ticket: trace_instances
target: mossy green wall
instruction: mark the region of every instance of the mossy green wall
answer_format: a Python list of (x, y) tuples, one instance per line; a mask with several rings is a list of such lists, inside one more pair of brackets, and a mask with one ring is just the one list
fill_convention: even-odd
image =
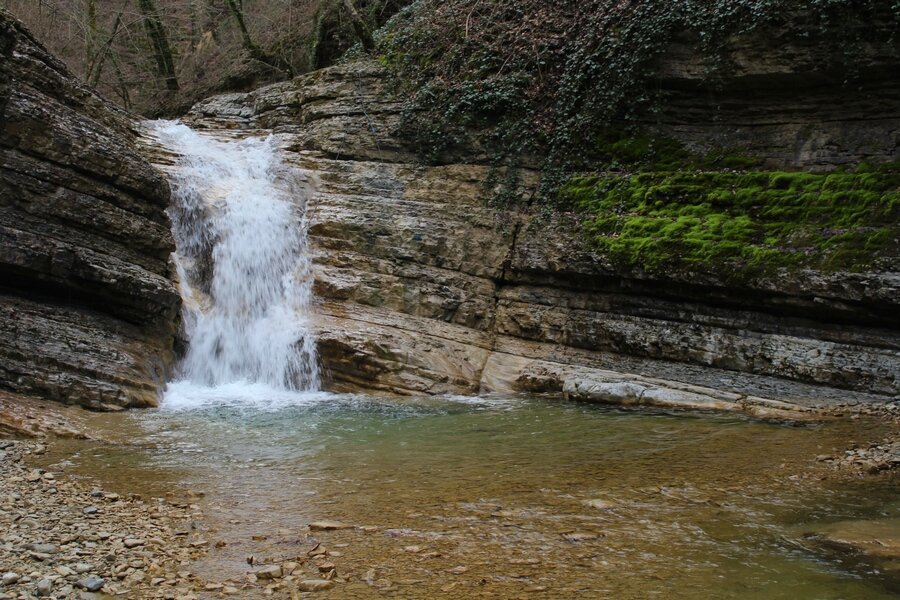
[(583, 226), (597, 250), (620, 262), (653, 270), (671, 268), (702, 269), (730, 276), (762, 274), (783, 267), (807, 267), (825, 270), (867, 270), (881, 257), (898, 255), (900, 227), (900, 163), (873, 168), (863, 165), (854, 172), (813, 173), (768, 171), (649, 171), (630, 174), (609, 174), (572, 177), (558, 193), (561, 203), (584, 213)]

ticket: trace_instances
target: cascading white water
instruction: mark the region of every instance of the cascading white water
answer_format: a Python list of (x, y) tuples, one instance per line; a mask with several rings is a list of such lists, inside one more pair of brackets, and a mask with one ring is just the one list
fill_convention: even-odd
[(150, 125), (157, 138), (180, 158), (170, 173), (174, 200), (170, 213), (177, 249), (176, 259), (184, 303), (183, 316), (189, 345), (179, 372), (183, 379), (168, 388), (184, 392), (183, 386), (232, 387), (237, 384), (262, 386), (272, 390), (316, 391), (319, 386), (314, 339), (309, 323), (312, 298), (311, 265), (307, 250), (305, 209), (306, 187), (297, 172), (285, 166), (272, 139), (219, 140), (197, 133), (179, 122), (157, 122)]

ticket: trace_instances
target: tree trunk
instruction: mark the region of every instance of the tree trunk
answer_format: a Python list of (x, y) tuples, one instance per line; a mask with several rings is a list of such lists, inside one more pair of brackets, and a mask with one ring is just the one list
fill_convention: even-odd
[(107, 55), (111, 52), (111, 47), (121, 24), (122, 12), (118, 12), (113, 27), (103, 47), (98, 50), (87, 74), (86, 78), (89, 85), (96, 87), (99, 81)]
[(86, 0), (86, 16), (85, 39), (85, 57), (84, 72), (89, 76), (90, 72), (93, 68), (96, 57), (95, 53), (98, 35), (97, 22), (97, 15), (96, 0)]
[(241, 7), (238, 3), (239, 0), (226, 0), (226, 4), (230, 10), (239, 28), (242, 38), (242, 45), (252, 58), (286, 72), (288, 75), (293, 76), (293, 67), (286, 61), (280, 57), (267, 52), (258, 46), (253, 42), (246, 25)]
[(367, 52), (371, 52), (375, 47), (374, 40), (370, 31), (364, 20), (361, 17), (355, 7), (352, 0), (342, 0), (344, 6), (350, 16), (352, 26), (363, 47)]
[(154, 0), (136, 0), (143, 17), (145, 30), (152, 46), (159, 76), (164, 79), (168, 90), (173, 92), (179, 89), (178, 83), (175, 71), (173, 56), (166, 32)]

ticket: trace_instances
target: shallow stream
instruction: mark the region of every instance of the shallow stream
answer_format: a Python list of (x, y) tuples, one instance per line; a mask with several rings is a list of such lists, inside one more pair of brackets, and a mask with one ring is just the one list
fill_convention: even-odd
[[(232, 386), (150, 412), (93, 415), (91, 428), (116, 444), (62, 440), (45, 459), (113, 491), (138, 491), (149, 496), (184, 497), (187, 488), (205, 495), (188, 500), (200, 504), (205, 514), (191, 535), (210, 541), (209, 556), (188, 568), (208, 581), (242, 581), (251, 570), (247, 556), (263, 562), (303, 557), (320, 541), (343, 583), (315, 597), (473, 598), (592, 598), (877, 599), (897, 597), (897, 582), (864, 563), (849, 562), (820, 548), (807, 534), (838, 520), (900, 517), (900, 499), (896, 479), (876, 478), (858, 484), (829, 476), (814, 458), (884, 434), (875, 422), (845, 421), (799, 427), (718, 414), (633, 412), (538, 398), (380, 398), (374, 396), (276, 392)], [(309, 533), (305, 525), (327, 518), (366, 528)], [(319, 576), (310, 560), (305, 575)]]

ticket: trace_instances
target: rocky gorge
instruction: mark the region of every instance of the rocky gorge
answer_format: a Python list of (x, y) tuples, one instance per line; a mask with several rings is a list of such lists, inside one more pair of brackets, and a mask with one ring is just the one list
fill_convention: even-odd
[[(582, 231), (584, 215), (525, 205), (506, 207), (491, 204), (491, 169), (476, 140), (468, 152), (432, 166), (423, 165), (398, 133), (404, 105), (391, 91), (388, 70), (374, 62), (356, 61), (247, 93), (218, 96), (198, 104), (185, 119), (194, 126), (226, 137), (274, 134), (290, 162), (308, 174), (316, 189), (307, 206), (315, 265), (319, 354), (329, 387), (336, 390), (372, 389), (401, 394), (535, 392), (606, 402), (742, 410), (762, 416), (795, 413), (836, 402), (884, 402), (899, 395), (900, 347), (896, 309), (900, 281), (893, 253), (863, 271), (784, 270), (735, 282), (707, 269), (661, 272), (617, 263), (591, 246)], [(173, 247), (164, 211), (169, 201), (167, 182), (140, 155), (139, 148), (154, 157), (134, 118), (96, 96), (68, 74), (19, 24), (4, 16), (4, 175), (6, 295), (5, 388), (101, 409), (153, 405), (173, 363), (178, 300), (167, 259)], [(839, 91), (840, 101), (819, 102), (836, 84), (817, 59), (817, 41), (798, 42), (774, 58), (766, 45), (739, 38), (731, 46), (734, 75), (706, 98), (696, 58), (681, 39), (658, 67), (661, 85), (672, 98), (657, 127), (694, 149), (713, 148), (723, 137), (736, 136), (774, 167), (817, 170), (865, 160), (895, 159), (897, 144), (897, 92), (882, 75), (898, 65), (890, 46), (870, 47), (854, 91)], [(520, 194), (534, 196), (539, 174), (523, 165), (518, 172)], [(776, 95), (787, 80), (794, 91), (789, 101)], [(833, 119), (809, 108), (821, 104), (835, 111)], [(753, 105), (738, 109), (738, 97), (758, 97)], [(766, 32), (771, 38), (791, 38), (789, 29)], [(52, 245), (33, 236), (52, 232)]]
[[(157, 408), (190, 339), (178, 285), (189, 308), (211, 306), (212, 243), (195, 265), (200, 281), (194, 289), (178, 270), (170, 218), (182, 163), (152, 127), (91, 91), (9, 14), (0, 9), (0, 477), (0, 598), (85, 598), (344, 597), (572, 597), (643, 597), (648, 590), (697, 599), (722, 588), (740, 599), (847, 584), (881, 599), (897, 589), (896, 479), (900, 462), (900, 237), (897, 201), (878, 230), (878, 249), (865, 264), (735, 269), (732, 264), (669, 268), (624, 261), (595, 244), (584, 207), (540, 202), (541, 171), (533, 156), (497, 167), (479, 132), (427, 163), (403, 132), (410, 112), (385, 56), (357, 58), (254, 91), (217, 95), (197, 104), (181, 120), (202, 136), (228, 144), (255, 137), (279, 152), (264, 174), (290, 166), (294, 207), (299, 241), (287, 244), (287, 263), (302, 249), (310, 300), (311, 389), (274, 390), (271, 404), (235, 403), (211, 382), (212, 403), (127, 413), (122, 408)], [(821, 38), (798, 36), (790, 19), (728, 42), (729, 76), (710, 86), (691, 31), (678, 36), (654, 67), (665, 110), (643, 125), (699, 156), (731, 145), (758, 158), (757, 173), (785, 173), (783, 195), (807, 194), (793, 187), (797, 177), (848, 173), (873, 178), (900, 158), (900, 53), (895, 39), (876, 22), (850, 85), (831, 69)], [(586, 175), (624, 179), (636, 174), (626, 169)], [(223, 208), (219, 197), (198, 207), (213, 214)], [(517, 202), (497, 200), (510, 180)], [(730, 178), (744, 172), (737, 166), (717, 170)], [(257, 344), (274, 356), (275, 342)]]
[[(217, 96), (197, 105), (186, 118), (193, 126), (229, 136), (273, 132), (289, 159), (318, 183), (308, 204), (309, 232), (315, 255), (320, 357), (332, 387), (343, 390), (365, 388), (401, 393), (545, 392), (604, 402), (744, 410), (752, 414), (777, 416), (840, 401), (884, 403), (897, 397), (900, 360), (895, 310), (900, 280), (892, 259), (864, 272), (783, 271), (735, 285), (703, 270), (661, 274), (615, 264), (587, 244), (576, 212), (546, 214), (537, 207), (502, 208), (490, 204), (489, 167), (478, 159), (424, 167), (392, 132), (397, 130), (403, 108), (388, 92), (387, 71), (375, 63), (356, 62), (248, 93)], [(871, 113), (886, 121), (866, 140), (886, 148), (896, 143), (895, 114), (859, 108), (859, 114), (844, 109), (845, 122), (829, 121), (835, 162), (857, 142), (858, 123), (871, 123)], [(827, 162), (822, 150), (806, 150), (818, 135), (811, 122), (790, 134), (783, 131), (778, 151), (772, 150), (770, 159), (798, 169)], [(694, 126), (706, 104), (700, 103), (672, 117), (668, 128), (694, 131), (692, 144), (708, 145), (737, 126), (727, 123), (704, 129)], [(746, 73), (734, 79), (733, 90), (757, 84), (760, 97), (773, 83), (775, 64), (741, 54)], [(777, 114), (774, 101), (770, 115), (758, 110), (732, 118), (742, 129), (774, 131), (772, 121), (819, 117)], [(673, 90), (690, 86), (690, 64), (668, 65)], [(779, 78), (803, 70), (807, 48), (790, 55), (798, 62), (778, 65)], [(534, 193), (537, 173), (523, 169), (519, 179), (524, 193)], [(797, 152), (788, 156), (787, 137)]]

